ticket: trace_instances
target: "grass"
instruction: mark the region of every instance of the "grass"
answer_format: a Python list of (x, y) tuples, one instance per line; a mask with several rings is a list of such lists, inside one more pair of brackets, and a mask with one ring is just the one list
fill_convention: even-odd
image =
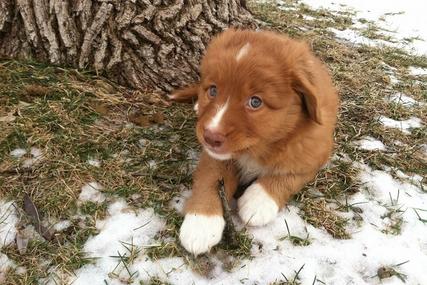
[(297, 236), (291, 234), (287, 221), (285, 219), (285, 222), (288, 234), (285, 236), (279, 239), (280, 241), (288, 239), (294, 246), (307, 246), (311, 244), (311, 242), (309, 238), (309, 234), (307, 232), (307, 236), (304, 238)]
[[(225, 270), (232, 271), (242, 259), (251, 258), (252, 238), (247, 232), (240, 232), (240, 247), (232, 249), (221, 243), (212, 253), (195, 259), (185, 253), (177, 241), (178, 231), (183, 218), (169, 206), (170, 201), (180, 192), (181, 186), (190, 187), (194, 162), (189, 154), (199, 149), (194, 134), (195, 115), (189, 106), (176, 104), (169, 106), (160, 96), (127, 89), (89, 72), (50, 66), (34, 62), (2, 60), (0, 64), (0, 117), (9, 115), (11, 122), (0, 122), (0, 199), (15, 200), (19, 209), (25, 193), (29, 195), (45, 221), (71, 220), (72, 224), (66, 231), (56, 233), (57, 243), (40, 240), (30, 240), (26, 254), (22, 256), (13, 244), (1, 250), (20, 267), (25, 267), (27, 271), (19, 274), (15, 269), (8, 272), (5, 284), (31, 284), (50, 276), (49, 267), (68, 274), (91, 261), (84, 256), (83, 246), (89, 236), (96, 233), (95, 222), (107, 216), (107, 205), (120, 197), (134, 208), (151, 207), (167, 222), (165, 229), (156, 236), (155, 246), (143, 249), (151, 260), (180, 255), (195, 271), (208, 277), (213, 268), (212, 256), (221, 261)], [(426, 158), (420, 146), (427, 140), (425, 107), (419, 106), (409, 109), (388, 101), (386, 97), (396, 92), (405, 93), (420, 101), (426, 100), (427, 84), (423, 78), (411, 76), (406, 69), (410, 66), (427, 67), (427, 57), (409, 55), (404, 51), (389, 47), (352, 46), (337, 40), (327, 28), (347, 29), (354, 23), (353, 13), (335, 13), (325, 10), (314, 10), (295, 1), (287, 1), (286, 5), (295, 10), (279, 10), (272, 3), (256, 4), (252, 0), (249, 4), (255, 16), (265, 23), (265, 28), (286, 33), (294, 37), (306, 39), (330, 69), (340, 94), (342, 102), (336, 134), (336, 159), (326, 168), (295, 198), (301, 217), (313, 226), (324, 229), (335, 238), (348, 239), (352, 237), (347, 228), (349, 221), (341, 217), (342, 212), (352, 212), (356, 217), (362, 210), (356, 205), (347, 204), (349, 197), (360, 190), (357, 171), (352, 162), (362, 161), (374, 169), (396, 168), (408, 174), (417, 174), (426, 177)], [(396, 119), (405, 119), (414, 116), (424, 119), (424, 127), (408, 135), (381, 125), (376, 119), (380, 114)], [(103, 185), (106, 201), (100, 204), (89, 202), (78, 204), (77, 200), (82, 186), (91, 181), (97, 181)], [(8, 154), (18, 147), (28, 150), (33, 146), (43, 151), (42, 159), (28, 168), (23, 166), (23, 159), (14, 158)], [(381, 140), (388, 148), (387, 152), (360, 150), (353, 142), (365, 136), (371, 136)], [(392, 234), (400, 234), (399, 208), (391, 206), (387, 218), (392, 222), (383, 231)], [(133, 260), (140, 247), (126, 245), (129, 250), (123, 255), (117, 256), (117, 262), (124, 271)], [(289, 229), (286, 238), (295, 246), (310, 245), (311, 238), (292, 235)], [(378, 37), (379, 29), (370, 22), (364, 35), (373, 38)], [(301, 268), (294, 276), (278, 284), (299, 284), (298, 277)], [(391, 71), (400, 78), (399, 82), (391, 87), (389, 75)], [(98, 159), (102, 165), (98, 168), (87, 163), (88, 159)], [(163, 280), (153, 277), (147, 284), (164, 284)], [(309, 21), (296, 15), (308, 15), (315, 18)], [(422, 213), (423, 209), (415, 209), (416, 213)], [(134, 277), (129, 271), (129, 281)], [(60, 282), (60, 275), (54, 278)]]

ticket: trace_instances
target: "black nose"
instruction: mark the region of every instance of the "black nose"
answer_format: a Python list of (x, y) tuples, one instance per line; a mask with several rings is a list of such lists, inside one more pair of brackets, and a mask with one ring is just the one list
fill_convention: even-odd
[(211, 131), (207, 129), (205, 129), (204, 132), (204, 139), (207, 144), (212, 147), (217, 148), (221, 147), (225, 140), (225, 136), (220, 133)]

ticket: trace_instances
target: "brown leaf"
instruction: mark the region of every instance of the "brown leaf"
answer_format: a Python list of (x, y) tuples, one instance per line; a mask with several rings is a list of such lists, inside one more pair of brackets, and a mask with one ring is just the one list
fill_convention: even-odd
[(163, 114), (159, 112), (160, 113), (154, 113), (151, 117), (150, 121), (157, 124), (163, 124), (165, 119)]
[(39, 213), (37, 208), (32, 201), (28, 194), (25, 193), (24, 196), (24, 210), (26, 214), (30, 217), (37, 231), (39, 232), (41, 231), (40, 229), (41, 223)]
[(35, 84), (25, 85), (24, 89), (26, 92), (26, 94), (32, 97), (42, 97), (48, 94), (50, 90), (49, 89), (48, 87), (43, 86)]
[(139, 113), (130, 114), (129, 117), (129, 121), (139, 126), (143, 126), (146, 127), (150, 125), (150, 118), (147, 116), (143, 114), (138, 112)]
[(95, 102), (91, 104), (91, 106), (94, 110), (96, 112), (102, 115), (107, 115), (109, 113), (109, 109), (107, 105), (105, 104)]
[(53, 236), (48, 229), (41, 224), (41, 221), (39, 213), (37, 208), (33, 202), (32, 201), (28, 194), (24, 194), (24, 209), (25, 213), (29, 216), (37, 232), (47, 240), (52, 240)]
[(168, 100), (163, 99), (161, 95), (154, 93), (143, 93), (141, 94), (138, 90), (137, 93), (133, 96), (142, 96), (142, 97), (144, 101), (145, 102), (151, 105), (157, 105), (170, 106), (171, 104), (171, 102), (166, 101)]
[(105, 93), (111, 93), (109, 94), (115, 93), (116, 90), (115, 89), (112, 85), (102, 80), (94, 80), (96, 87)]
[(9, 114), (5, 116), (1, 116), (0, 118), (0, 122), (11, 122), (15, 121), (16, 117), (12, 114)]

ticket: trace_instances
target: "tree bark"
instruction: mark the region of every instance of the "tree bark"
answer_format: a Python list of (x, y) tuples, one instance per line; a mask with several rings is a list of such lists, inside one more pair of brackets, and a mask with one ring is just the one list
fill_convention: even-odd
[(197, 70), (200, 58), (208, 42), (213, 35), (230, 26), (253, 26), (254, 22), (244, 0), (70, 0), (0, 0), (0, 57), (26, 59), (33, 59), (54, 64), (93, 69), (122, 84), (136, 88), (163, 91), (167, 92), (192, 81), (198, 77)]

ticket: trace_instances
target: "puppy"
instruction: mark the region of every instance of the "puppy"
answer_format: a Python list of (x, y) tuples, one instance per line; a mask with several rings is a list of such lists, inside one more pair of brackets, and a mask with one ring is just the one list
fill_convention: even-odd
[(313, 54), (305, 43), (271, 32), (228, 29), (212, 40), (201, 63), (201, 79), (199, 83), (178, 91), (170, 96), (172, 100), (183, 102), (197, 99), (195, 106), (198, 118), (196, 129), (197, 137), (203, 147), (199, 163), (193, 178), (192, 196), (186, 202), (184, 221), (180, 230), (180, 241), (187, 250), (195, 255), (206, 252), (220, 241), (225, 224), (222, 207), (217, 188), (219, 179), (223, 178), (229, 202), (240, 184), (250, 184), (238, 201), (238, 212), (242, 222), (250, 226), (262, 226), (272, 221), (291, 196), (301, 190), (327, 162), (333, 148), (333, 134), (335, 126), (339, 99), (326, 68)]

